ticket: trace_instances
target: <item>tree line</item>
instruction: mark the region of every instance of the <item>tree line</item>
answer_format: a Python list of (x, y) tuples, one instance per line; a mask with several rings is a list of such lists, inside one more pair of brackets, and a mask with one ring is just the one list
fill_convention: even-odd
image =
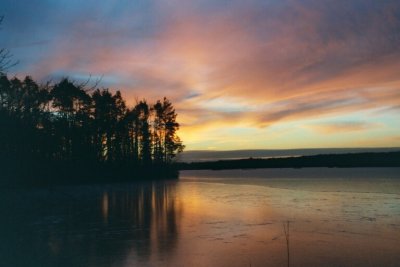
[(82, 164), (123, 165), (132, 168), (149, 168), (169, 165), (184, 147), (177, 133), (180, 124), (176, 121), (177, 114), (171, 102), (165, 97), (151, 105), (145, 100), (138, 101), (134, 107), (129, 108), (119, 90), (114, 93), (108, 89), (88, 88), (87, 83), (79, 84), (66, 78), (56, 83), (39, 84), (28, 76), (21, 80), (16, 77), (10, 78), (4, 74), (0, 74), (0, 120), (1, 124), (0, 139), (0, 153), (4, 159), (13, 159), (17, 161), (33, 162), (70, 162)]

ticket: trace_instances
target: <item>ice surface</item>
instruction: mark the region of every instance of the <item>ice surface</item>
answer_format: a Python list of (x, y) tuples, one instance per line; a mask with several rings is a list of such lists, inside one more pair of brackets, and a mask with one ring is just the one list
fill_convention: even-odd
[(337, 169), (321, 168), (317, 169), (291, 169), (231, 171), (183, 171), (178, 181), (132, 184), (69, 186), (1, 192), (0, 254), (1, 266), (212, 266), (287, 266), (287, 248), (282, 225), (289, 220), (289, 238), (290, 266), (397, 266), (400, 261), (400, 168), (381, 168)]

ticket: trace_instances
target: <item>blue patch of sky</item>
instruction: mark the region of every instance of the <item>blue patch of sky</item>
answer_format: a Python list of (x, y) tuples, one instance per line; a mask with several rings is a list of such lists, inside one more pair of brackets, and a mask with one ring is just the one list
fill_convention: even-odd
[(185, 97), (184, 95), (184, 99), (187, 100), (195, 98), (201, 96), (202, 94), (196, 91), (190, 91)]
[(98, 87), (114, 89), (118, 90), (120, 88), (114, 88), (116, 83), (117, 85), (120, 81), (120, 78), (115, 75), (105, 75), (85, 73), (81, 73), (70, 71), (58, 70), (49, 74), (45, 79), (50, 80), (54, 80), (52, 81), (57, 82), (63, 78), (67, 78), (78, 83), (84, 83), (88, 82), (87, 86), (91, 87), (90, 86), (98, 83)]
[[(116, 44), (120, 43), (127, 39), (142, 38), (147, 35), (151, 35), (161, 24), (158, 20), (158, 15), (152, 12), (152, 1), (147, 1), (143, 0), (137, 1), (114, 1), (110, 2), (86, 1), (68, 0), (70, 1), (22, 1), (4, 0), (2, 3), (2, 10), (5, 16), (0, 34), (0, 43), (1, 47), (6, 47), (10, 49), (19, 48), (17, 52), (23, 57), (27, 57), (30, 52), (31, 57), (40, 57), (41, 54), (49, 53), (52, 47), (56, 47), (61, 42), (67, 40), (76, 41), (73, 35), (80, 31), (84, 31), (84, 35), (80, 38), (90, 38), (106, 36), (110, 34), (116, 33), (118, 38), (106, 38), (108, 42)], [(91, 22), (90, 26), (84, 26), (80, 27), (82, 22)], [(44, 51), (40, 51), (37, 46), (45, 47)], [(22, 46), (26, 52), (22, 55)]]
[(369, 110), (365, 110), (354, 112), (347, 114), (343, 114), (334, 116), (330, 115), (329, 118), (325, 117), (314, 119), (302, 120), (305, 125), (344, 125), (348, 124), (349, 126), (352, 124), (356, 125), (357, 124), (361, 125), (364, 124), (368, 129), (365, 130), (371, 130), (369, 127), (377, 129), (381, 129), (393, 126), (395, 126), (396, 115), (388, 113), (377, 113), (377, 109), (373, 109)]

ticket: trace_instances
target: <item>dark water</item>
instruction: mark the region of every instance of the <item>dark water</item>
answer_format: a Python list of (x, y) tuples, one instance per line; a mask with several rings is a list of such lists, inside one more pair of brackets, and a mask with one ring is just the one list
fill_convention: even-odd
[(211, 266), (287, 266), (287, 246), (282, 223), (290, 222), (289, 240), (290, 266), (399, 266), (400, 258), (400, 168), (374, 169), (325, 169), (226, 171), (194, 171), (182, 172), (179, 180), (153, 183), (76, 186), (68, 186), (1, 192), (0, 266)]

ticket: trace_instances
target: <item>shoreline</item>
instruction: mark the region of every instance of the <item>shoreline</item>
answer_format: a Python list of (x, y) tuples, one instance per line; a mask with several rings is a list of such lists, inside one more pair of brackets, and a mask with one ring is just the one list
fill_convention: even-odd
[(179, 170), (218, 170), (241, 169), (283, 168), (312, 168), (316, 167), (339, 168), (375, 167), (400, 167), (400, 151), (394, 152), (373, 152), (357, 153), (335, 154), (323, 154), (307, 156), (270, 158), (266, 159), (258, 158), (252, 158), (228, 160), (207, 161), (186, 163), (184, 162), (177, 163)]

